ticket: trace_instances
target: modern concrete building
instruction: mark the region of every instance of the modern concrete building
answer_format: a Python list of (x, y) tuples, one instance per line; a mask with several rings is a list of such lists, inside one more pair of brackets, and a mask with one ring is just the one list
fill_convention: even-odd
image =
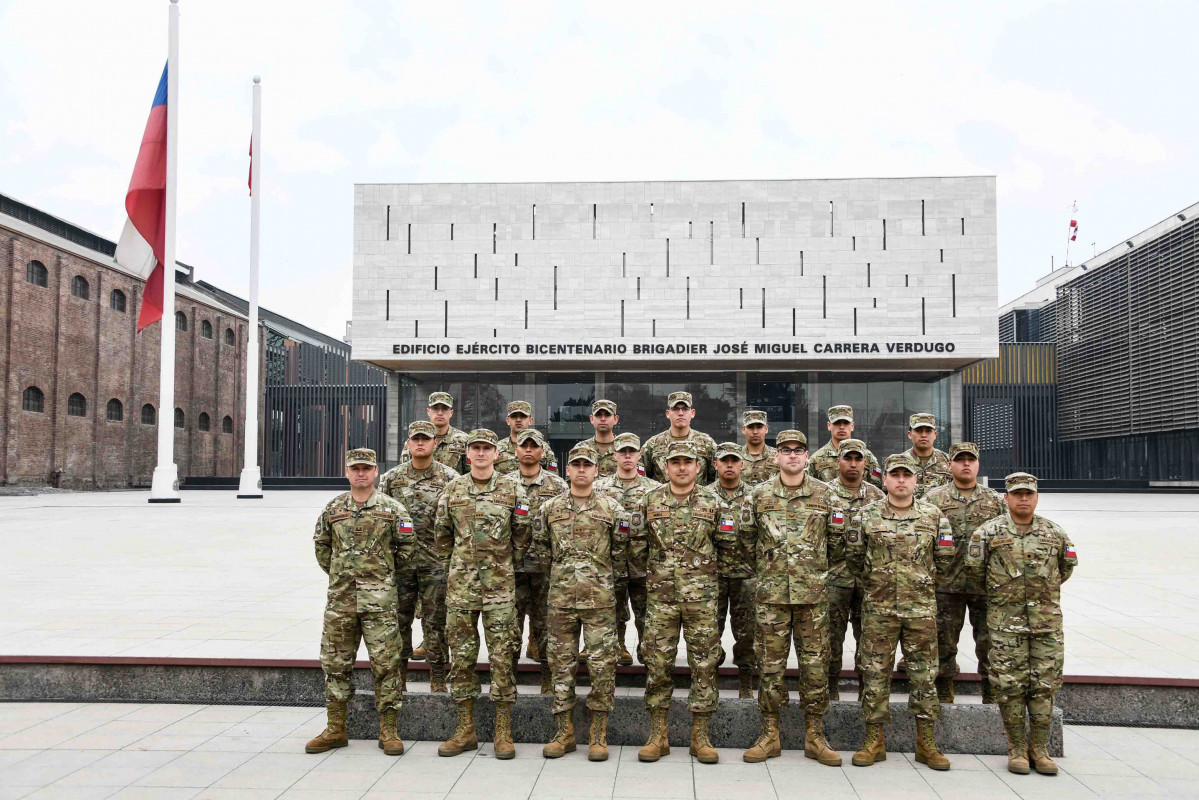
[(739, 438), (739, 412), (747, 407), (767, 409), (775, 431), (793, 425), (812, 433), (813, 446), (824, 438), (824, 408), (846, 402), (857, 408), (858, 430), (883, 455), (905, 447), (906, 415), (921, 409), (937, 413), (947, 434), (959, 429), (956, 369), (996, 353), (997, 266), (995, 181), (992, 176), (895, 179), (493, 184), (367, 184), (354, 187), (353, 357), (390, 369), (387, 460), (398, 458), (401, 426), (423, 416), (427, 393), (444, 388), (459, 398), (455, 425), (504, 428), (505, 404), (512, 399), (532, 400), (537, 421), (560, 452), (591, 433), (586, 414), (591, 399), (604, 395), (620, 404), (621, 428), (648, 435), (664, 428), (665, 395), (682, 387), (696, 395), (696, 427), (720, 439)]

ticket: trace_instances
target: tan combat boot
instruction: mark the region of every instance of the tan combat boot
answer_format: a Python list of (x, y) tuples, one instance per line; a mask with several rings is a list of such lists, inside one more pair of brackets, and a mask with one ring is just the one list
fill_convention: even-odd
[(953, 677), (937, 677), (935, 683), (939, 702), (952, 704), (955, 700), (955, 683)]
[(347, 704), (343, 702), (328, 702), (326, 706), (327, 712), (327, 726), (320, 734), (306, 743), (305, 752), (312, 754), (326, 752), (330, 749), (348, 746), (348, 739), (346, 729)]
[(422, 661), (426, 659), (427, 655), (427, 649), (425, 644), (423, 641), (417, 648), (413, 650), (411, 657), (410, 655), (411, 660), (415, 660)]
[(511, 727), (511, 703), (496, 703), (495, 732), (493, 746), (495, 758), (501, 760), (513, 759), (516, 755)]
[(741, 671), (739, 674), (739, 699), (753, 699), (753, 677), (751, 671)]
[(576, 740), (571, 710), (560, 712), (555, 715), (558, 727), (555, 737), (543, 747), (543, 757), (548, 758), (560, 758), (567, 753), (576, 751)]
[(915, 759), (917, 763), (924, 763), (931, 769), (941, 771), (950, 770), (950, 760), (938, 750), (934, 734), (934, 721), (930, 719), (917, 718), (916, 722), (917, 730), (917, 741)]
[(744, 753), (743, 760), (749, 763), (759, 763), (765, 761), (769, 758), (775, 758), (781, 756), (781, 746), (779, 730), (779, 714), (763, 712), (762, 732), (755, 744)]
[(447, 693), (446, 676), (446, 666), (443, 664), (430, 664), (430, 692), (435, 693)]
[(540, 694), (545, 695), (553, 695), (553, 689), (552, 676), (549, 667), (547, 663), (542, 662), (540, 670), (541, 683), (540, 688)]
[(606, 761), (608, 757), (608, 749), (606, 739), (606, 732), (608, 712), (602, 711), (593, 711), (590, 732), (588, 756), (589, 761)]
[(865, 740), (862, 748), (853, 755), (851, 761), (854, 766), (870, 766), (878, 762), (885, 761), (887, 756), (885, 746), (883, 727), (882, 723), (867, 723)]
[(639, 760), (643, 762), (656, 762), (662, 756), (668, 755), (670, 751), (667, 728), (667, 709), (650, 709), (650, 731), (646, 745), (641, 748), (638, 753)]
[(617, 663), (620, 666), (631, 666), (633, 662), (633, 658), (626, 645), (622, 636), (622, 640), (620, 644)]
[(1029, 774), (1030, 768), (1027, 752), (1028, 739), (1025, 724), (1025, 710), (1023, 701), (1007, 701), (999, 704), (1000, 709), (1008, 742), (1008, 771), (1017, 774)]
[(405, 749), (397, 729), (397, 709), (388, 707), (380, 716), (380, 730), (378, 744), (379, 748), (383, 750), (386, 755), (397, 756), (403, 755)]
[(473, 698), (457, 703), (457, 725), (454, 735), (438, 747), (438, 756), (456, 756), (467, 750), (474, 750), (478, 748), (478, 743), (473, 718)]
[(805, 756), (827, 766), (842, 766), (842, 757), (830, 747), (824, 734), (822, 716), (806, 715), (805, 720), (806, 733), (805, 738)]
[(1029, 759), (1038, 774), (1053, 775), (1058, 774), (1058, 766), (1049, 755), (1048, 748), (1052, 719), (1053, 699), (1035, 698), (1030, 698), (1028, 705), (1031, 731), (1031, 741), (1029, 749)]
[(689, 753), (701, 763), (710, 764), (718, 763), (719, 759), (718, 753), (711, 743), (709, 726), (710, 722), (710, 713), (694, 713)]

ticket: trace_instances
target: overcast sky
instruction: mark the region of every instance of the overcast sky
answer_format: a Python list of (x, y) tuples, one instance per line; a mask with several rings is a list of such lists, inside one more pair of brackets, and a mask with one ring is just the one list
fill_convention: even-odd
[[(355, 182), (807, 178), (993, 174), (998, 175), (1000, 302), (1020, 294), (1064, 256), (1071, 201), (1078, 200), (1081, 231), (1074, 254), (1091, 255), (1199, 200), (1194, 69), (1199, 3), (1078, 2), (902, 3), (577, 3), (319, 2), (263, 3), (256, 0), (182, 0), (179, 260), (196, 266), (199, 277), (244, 295), (248, 253), (247, 155), (252, 75), (264, 76), (264, 183), (261, 303), (339, 338), (350, 315), (352, 187)], [(166, 52), (167, 0), (0, 0), (0, 191), (115, 240), (124, 221), (123, 198)]]

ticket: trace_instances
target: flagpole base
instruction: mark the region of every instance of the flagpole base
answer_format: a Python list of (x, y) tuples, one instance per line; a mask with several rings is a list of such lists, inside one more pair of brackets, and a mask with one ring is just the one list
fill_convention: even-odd
[(149, 503), (177, 503), (181, 501), (178, 490), (178, 470), (176, 464), (172, 463), (168, 465), (156, 467), (153, 474)]
[(239, 488), (237, 496), (238, 499), (263, 499), (260, 468), (256, 465), (244, 467), (241, 473)]

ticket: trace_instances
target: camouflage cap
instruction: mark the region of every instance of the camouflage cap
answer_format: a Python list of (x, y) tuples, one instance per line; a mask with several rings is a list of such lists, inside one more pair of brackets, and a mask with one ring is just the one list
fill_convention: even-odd
[(951, 461), (955, 459), (957, 455), (965, 453), (973, 455), (976, 459), (979, 458), (979, 450), (978, 445), (972, 442), (960, 442), (952, 445), (948, 452), (948, 456)]
[(914, 458), (904, 453), (899, 453), (888, 456), (885, 462), (884, 471), (888, 474), (897, 469), (901, 468), (906, 469), (914, 475), (918, 474), (919, 466)]
[(444, 405), (452, 409), (453, 407), (453, 398), (448, 392), (432, 392), (428, 398), (428, 407), (432, 407), (438, 405)]
[(1031, 474), (1024, 472), (1019, 472), (1008, 475), (1005, 480), (1006, 491), (1011, 492), (1017, 490), (1026, 490), (1038, 492), (1038, 479)]
[(806, 435), (800, 431), (793, 429), (788, 429), (778, 433), (776, 437), (776, 446), (780, 446), (786, 442), (798, 442), (806, 448), (807, 444)]
[(408, 427), (408, 437), (412, 438), (419, 435), (426, 436), (430, 438), (436, 438), (436, 430), (432, 422), (425, 420), (418, 420), (411, 423)]
[(639, 437), (635, 434), (628, 432), (617, 435), (614, 439), (613, 450), (618, 451), (624, 449), (628, 449), (641, 450), (641, 443)]
[(593, 465), (598, 463), (599, 455), (597, 451), (591, 446), (584, 444), (576, 444), (569, 452), (567, 460), (567, 464), (579, 459), (587, 461)]
[(920, 427), (925, 427), (936, 428), (936, 420), (934, 415), (930, 413), (917, 413), (911, 415), (909, 421), (909, 429), (913, 430)]
[(667, 448), (665, 455), (666, 460), (676, 457), (682, 457), (694, 460), (698, 460), (698, 454), (694, 443), (688, 439), (682, 440), (672, 441)]
[(668, 409), (672, 409), (676, 404), (683, 403), (689, 407), (693, 407), (693, 399), (691, 393), (683, 391), (674, 392), (669, 395), (667, 405)]
[(767, 425), (767, 416), (765, 411), (757, 410), (745, 410), (742, 415), (742, 426), (745, 427), (758, 424)]
[(853, 407), (846, 405), (837, 405), (829, 408), (827, 412), (827, 418), (830, 423), (834, 423), (840, 421), (846, 421), (853, 422)]
[(498, 438), (495, 432), (489, 429), (480, 428), (470, 431), (466, 444), (468, 445), (478, 442), (489, 444), (492, 446), (498, 446)]
[(597, 399), (591, 404), (590, 413), (594, 415), (600, 410), (604, 410), (615, 416), (617, 413), (617, 405), (615, 402), (605, 399)]
[(718, 460), (730, 456), (744, 461), (744, 452), (739, 444), (732, 442), (722, 442), (717, 447), (713, 458)]
[(838, 446), (837, 452), (838, 456), (844, 455), (848, 453), (856, 453), (864, 457), (868, 451), (864, 441), (857, 439), (850, 438), (842, 441)]
[(531, 439), (535, 441), (537, 446), (544, 448), (546, 444), (545, 440), (540, 431), (534, 428), (529, 428), (519, 431), (516, 435), (516, 445), (522, 445)]
[(513, 401), (508, 404), (507, 415), (510, 416), (517, 414), (521, 414), (525, 416), (532, 416), (532, 409), (531, 404), (526, 401)]
[(361, 464), (377, 467), (376, 453), (373, 449), (367, 448), (355, 448), (348, 451), (346, 455), (346, 466), (349, 467)]

